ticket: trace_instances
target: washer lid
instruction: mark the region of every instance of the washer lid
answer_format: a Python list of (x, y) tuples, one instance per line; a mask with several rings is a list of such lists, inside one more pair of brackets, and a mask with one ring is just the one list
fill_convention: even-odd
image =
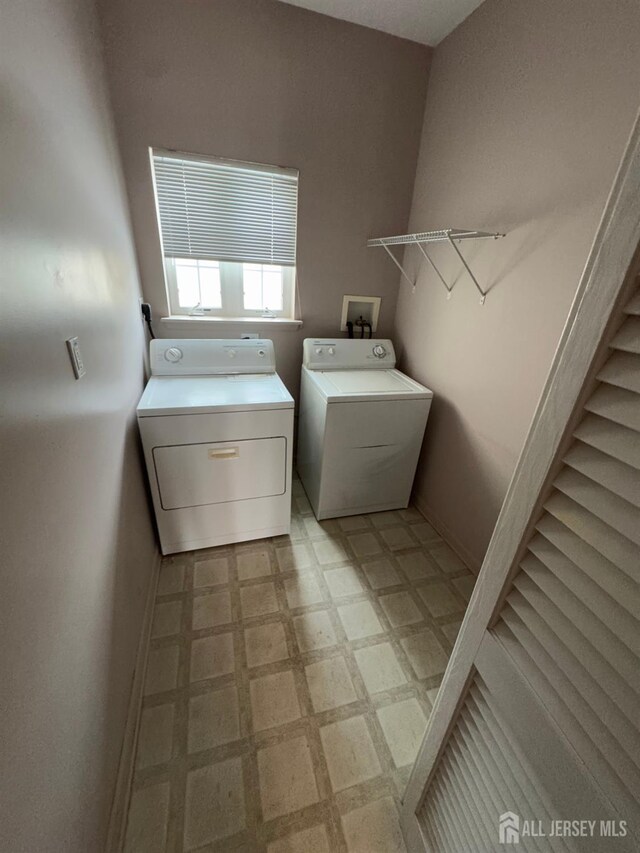
[(328, 402), (410, 399), (429, 399), (433, 397), (433, 392), (395, 369), (389, 370), (362, 370), (332, 370), (326, 371), (308, 370), (307, 374), (317, 386)]
[(151, 376), (137, 408), (138, 417), (190, 414), (250, 411), (264, 409), (294, 408), (294, 401), (278, 375), (273, 373), (206, 376)]

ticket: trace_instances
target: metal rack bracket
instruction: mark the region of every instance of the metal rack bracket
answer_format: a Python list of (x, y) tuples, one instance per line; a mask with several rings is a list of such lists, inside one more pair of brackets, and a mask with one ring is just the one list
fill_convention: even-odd
[(417, 245), (423, 256), (428, 261), (447, 291), (447, 299), (450, 298), (454, 285), (449, 286), (444, 277), (423, 245), (427, 243), (446, 242), (452, 246), (477, 289), (480, 294), (480, 304), (484, 304), (488, 291), (483, 291), (477, 279), (456, 243), (463, 240), (490, 239), (497, 239), (505, 236), (505, 234), (494, 232), (485, 232), (448, 228), (433, 231), (371, 239), (367, 241), (367, 247), (373, 247), (382, 246), (400, 271), (402, 275), (412, 286), (415, 291), (415, 283), (408, 275), (400, 262), (391, 251), (390, 246), (401, 245)]

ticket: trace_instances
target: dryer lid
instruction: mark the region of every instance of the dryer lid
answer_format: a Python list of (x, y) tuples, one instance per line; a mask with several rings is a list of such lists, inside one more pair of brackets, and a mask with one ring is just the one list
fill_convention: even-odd
[(147, 385), (137, 408), (137, 417), (160, 416), (178, 414), (196, 414), (251, 411), (265, 409), (293, 408), (294, 401), (279, 377), (274, 373), (268, 374), (204, 376), (152, 376)]

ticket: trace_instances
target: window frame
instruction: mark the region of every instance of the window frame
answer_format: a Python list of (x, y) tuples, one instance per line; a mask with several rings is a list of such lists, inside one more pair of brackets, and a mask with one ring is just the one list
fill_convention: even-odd
[(244, 309), (243, 263), (256, 264), (260, 262), (252, 258), (235, 261), (225, 261), (209, 256), (205, 257), (189, 256), (191, 260), (218, 262), (220, 271), (221, 299), (221, 308), (181, 307), (179, 301), (175, 263), (176, 257), (165, 255), (162, 237), (162, 228), (156, 183), (154, 161), (155, 155), (202, 161), (206, 161), (243, 168), (262, 170), (271, 170), (276, 174), (283, 171), (295, 176), (296, 188), (295, 256), (297, 256), (297, 234), (299, 170), (251, 162), (150, 147), (149, 158), (156, 210), (156, 225), (158, 230), (165, 283), (165, 289), (170, 316), (181, 317), (211, 317), (223, 320), (243, 319), (247, 320), (274, 319), (295, 321), (296, 307), (297, 265), (262, 262), (262, 266), (275, 265), (282, 268), (282, 310)]
[[(219, 261), (221, 290), (221, 308), (188, 307), (179, 305), (175, 258), (164, 257), (165, 282), (169, 308), (171, 316), (209, 316), (221, 318), (262, 318), (267, 319), (271, 318), (294, 319), (295, 280), (296, 268), (282, 265), (283, 306), (281, 310), (270, 309), (266, 312), (262, 309), (244, 309), (243, 263)], [(207, 258), (195, 260), (213, 260)]]

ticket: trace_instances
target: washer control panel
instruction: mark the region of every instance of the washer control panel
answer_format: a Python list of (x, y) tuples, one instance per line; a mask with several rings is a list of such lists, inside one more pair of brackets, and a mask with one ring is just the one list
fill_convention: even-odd
[(303, 363), (308, 369), (315, 370), (361, 369), (387, 369), (394, 368), (396, 360), (392, 342), (387, 339), (380, 340), (356, 339), (310, 339), (303, 341)]
[(272, 341), (253, 339), (232, 340), (208, 339), (204, 340), (192, 339), (153, 339), (150, 345), (151, 372), (155, 375), (185, 375), (275, 373), (275, 355)]

